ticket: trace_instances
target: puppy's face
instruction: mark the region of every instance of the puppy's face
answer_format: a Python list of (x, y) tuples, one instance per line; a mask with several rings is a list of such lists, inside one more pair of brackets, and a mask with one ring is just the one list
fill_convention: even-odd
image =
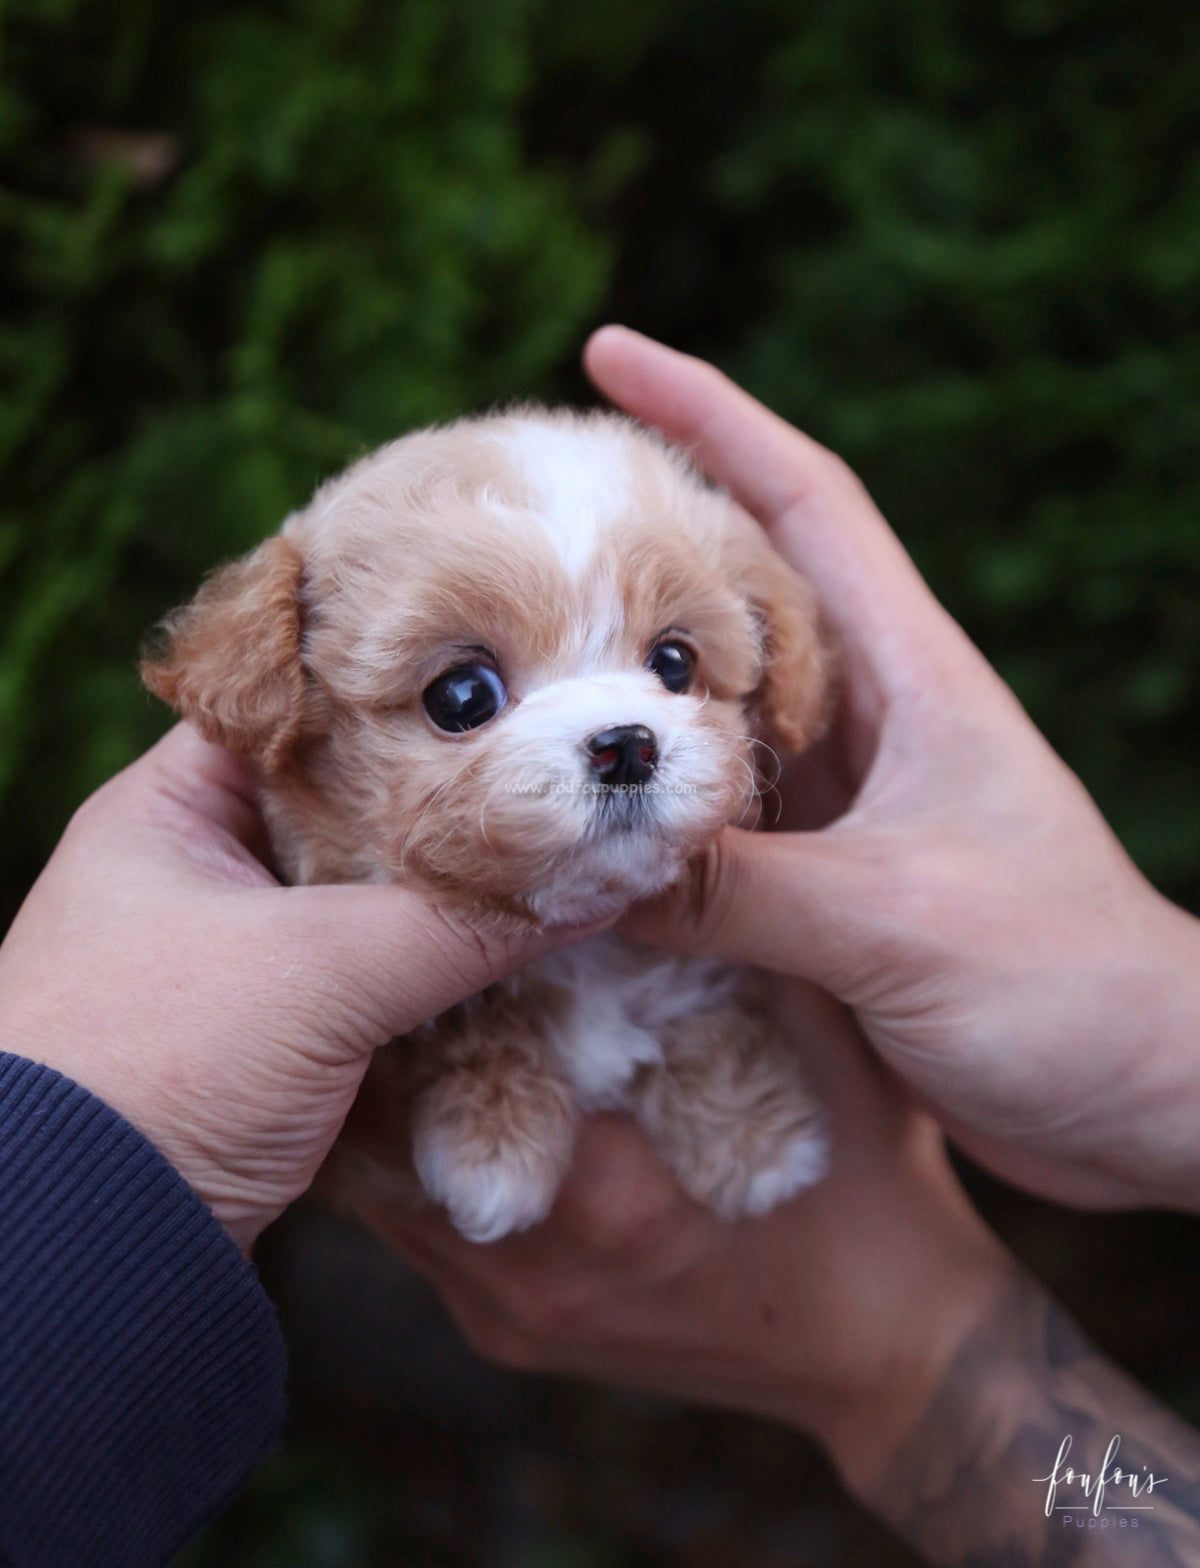
[(613, 416), (527, 413), (474, 421), (410, 436), (367, 458), (329, 485), (254, 554), (217, 574), (167, 625), (165, 651), (142, 667), (148, 684), (217, 741), (255, 756), (263, 768), (265, 805), (281, 867), (296, 882), (425, 879), (472, 900), (549, 922), (591, 920), (669, 884), (686, 858), (743, 811), (754, 793), (754, 732), (765, 727), (775, 743), (798, 750), (819, 726), (825, 684), (811, 591), (767, 549), (753, 523), (655, 439)]

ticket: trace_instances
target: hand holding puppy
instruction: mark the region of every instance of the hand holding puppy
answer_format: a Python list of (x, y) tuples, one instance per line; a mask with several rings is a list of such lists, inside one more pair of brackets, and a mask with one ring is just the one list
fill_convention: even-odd
[[(777, 549), (815, 584), (842, 652), (843, 703), (819, 773), (804, 757), (781, 780), (785, 832), (759, 835), (728, 828), (697, 864), (691, 882), (629, 919), (626, 931), (680, 950), (737, 958), (817, 982), (853, 1009), (870, 1043), (976, 1157), (1012, 1181), (1054, 1199), (1084, 1205), (1200, 1205), (1200, 1162), (1194, 1138), (1200, 1082), (1200, 927), (1154, 892), (1129, 860), (1077, 780), (1049, 748), (1000, 679), (935, 600), (860, 484), (839, 460), (759, 405), (711, 368), (620, 328), (593, 337), (586, 362), (596, 384), (618, 404), (679, 442), (763, 523)], [(818, 795), (821, 831), (804, 831)]]
[(844, 1010), (813, 987), (787, 981), (775, 987), (773, 1018), (838, 1127), (829, 1175), (801, 1198), (759, 1218), (730, 1225), (684, 1194), (638, 1131), (625, 1118), (595, 1117), (584, 1128), (570, 1175), (546, 1224), (481, 1249), (464, 1240), (443, 1215), (375, 1201), (360, 1208), (367, 1224), (435, 1283), (467, 1337), (486, 1357), (520, 1369), (592, 1377), (773, 1417), (818, 1436), (853, 1486), (868, 1492), (947, 1374), (961, 1345), (1009, 1289), (1015, 1266), (967, 1203), (949, 1167), (938, 1128), (890, 1082)]
[(562, 938), (479, 929), (426, 894), (394, 887), (339, 886), (281, 889), (260, 861), (266, 842), (249, 766), (182, 725), (83, 804), (0, 947), (0, 1049), (43, 1062), (94, 1092), (153, 1140), (244, 1250), (311, 1181), (343, 1123), (376, 1047), (552, 948)]
[[(1057, 1561), (1055, 1534), (1084, 1514), (1045, 1515), (1034, 1477), (1049, 1471), (1064, 1432), (1074, 1434), (1073, 1462), (1098, 1470), (1114, 1430), (1122, 1433), (1121, 1461), (1130, 1474), (1170, 1476), (1169, 1496), (1155, 1491), (1153, 1511), (1137, 1513), (1140, 1563), (1191, 1562), (1196, 1552), (1198, 1436), (1104, 1359), (1042, 1288), (1009, 1258), (967, 1203), (949, 1168), (938, 1129), (878, 1062), (844, 1009), (809, 985), (779, 982), (777, 1020), (839, 1128), (828, 1178), (794, 1203), (731, 1227), (683, 1196), (632, 1126), (605, 1117), (583, 1132), (573, 1170), (546, 1225), (483, 1249), (464, 1242), (442, 1216), (377, 1207), (365, 1218), (435, 1283), (463, 1330), (483, 1354), (520, 1369), (592, 1377), (772, 1417), (818, 1438), (850, 1489), (932, 1563)], [(1128, 1562), (1131, 1532), (1095, 1530), (1078, 1562)], [(1069, 1556), (1082, 1544), (1072, 1528)]]

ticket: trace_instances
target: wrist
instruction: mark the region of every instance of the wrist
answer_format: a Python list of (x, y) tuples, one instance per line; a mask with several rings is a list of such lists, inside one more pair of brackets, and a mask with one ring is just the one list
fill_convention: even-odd
[[(870, 1469), (843, 1466), (843, 1473), (861, 1500), (931, 1563), (1079, 1561), (1097, 1565), (1125, 1560), (1133, 1527), (1141, 1530), (1140, 1562), (1196, 1561), (1196, 1513), (1191, 1478), (1196, 1472), (1196, 1435), (1103, 1358), (1040, 1285), (1014, 1264), (1001, 1276), (990, 1306), (976, 1315), (940, 1374), (932, 1379), (923, 1407)], [(1173, 1503), (1158, 1507), (1128, 1502), (1168, 1480), (1178, 1488)]]
[(922, 1269), (922, 1291), (907, 1304), (903, 1338), (876, 1378), (861, 1390), (830, 1405), (816, 1423), (816, 1433), (848, 1490), (883, 1518), (892, 1516), (887, 1496), (890, 1477), (900, 1456), (909, 1449), (943, 1390), (955, 1381), (955, 1369), (966, 1348), (995, 1315), (998, 1305), (1011, 1290), (1018, 1266), (982, 1225), (979, 1234), (947, 1247), (942, 1257)]

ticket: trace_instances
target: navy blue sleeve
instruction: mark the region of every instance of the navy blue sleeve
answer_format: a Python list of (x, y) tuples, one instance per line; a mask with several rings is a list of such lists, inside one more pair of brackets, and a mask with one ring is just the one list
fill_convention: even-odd
[(225, 1503), (278, 1439), (285, 1412), (285, 1354), (274, 1311), (253, 1270), (204, 1204), (150, 1142), (104, 1103), (49, 1068), (0, 1052), (0, 1558), (14, 1568), (71, 1568), (71, 1564), (150, 1568), (163, 1564)]

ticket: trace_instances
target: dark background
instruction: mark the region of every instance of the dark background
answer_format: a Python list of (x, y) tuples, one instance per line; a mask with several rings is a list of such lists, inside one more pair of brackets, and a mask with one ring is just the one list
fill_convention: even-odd
[[(143, 633), (214, 564), (266, 535), (324, 474), (401, 429), (514, 398), (586, 399), (576, 359), (588, 327), (614, 317), (710, 357), (857, 465), (934, 585), (1082, 777), (1151, 879), (1190, 908), (1200, 907), (1200, 756), (1194, 722), (1200, 674), (1200, 13), (1192, 0), (835, 0), (392, 0), (9, 2), (0, 23), (0, 910), (11, 914), (77, 801), (160, 732), (165, 717), (139, 689), (133, 666)], [(528, 1568), (907, 1561), (845, 1503), (817, 1455), (800, 1438), (744, 1420), (495, 1374), (472, 1361), (404, 1270), (319, 1215), (298, 1213), (268, 1239), (262, 1265), (281, 1302), (295, 1351), (296, 1413), (287, 1450), (187, 1559), (188, 1568), (446, 1563)], [(971, 1178), (989, 1216), (1107, 1347), (1192, 1418), (1200, 1418), (1200, 1363), (1187, 1330), (1200, 1302), (1195, 1226), (1185, 1220), (1064, 1216)]]

